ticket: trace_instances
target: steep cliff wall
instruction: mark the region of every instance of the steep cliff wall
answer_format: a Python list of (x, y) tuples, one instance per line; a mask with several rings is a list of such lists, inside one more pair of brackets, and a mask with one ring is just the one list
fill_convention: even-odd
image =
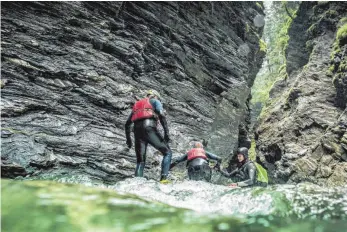
[[(260, 5), (252, 2), (55, 2), (1, 2), (1, 45), (2, 129), (1, 150), (2, 176), (13, 177), (17, 175), (66, 176), (112, 182), (133, 174), (135, 165), (135, 155), (133, 149), (129, 151), (125, 146), (124, 125), (136, 96), (142, 97), (145, 89), (154, 88), (162, 94), (164, 106), (167, 111), (174, 155), (184, 151), (190, 139), (206, 139), (210, 150), (226, 158), (239, 142), (239, 128), (244, 128), (244, 115), (247, 108), (246, 104), (253, 81), (262, 61), (263, 53), (259, 52), (259, 40), (262, 30), (262, 24), (255, 26), (254, 19), (263, 14)], [(160, 156), (149, 148), (146, 176), (155, 178), (159, 176)]]
[[(347, 152), (346, 139), (347, 117), (346, 112), (340, 103), (346, 101), (339, 94), (336, 82), (342, 83), (342, 78), (347, 73), (339, 69), (340, 76), (337, 82), (330, 69), (331, 57), (337, 37), (337, 32), (340, 27), (341, 21), (346, 15), (347, 2), (303, 2), (298, 10), (297, 15), (289, 30), (290, 38), (286, 52), (288, 78), (276, 83), (270, 94), (269, 106), (264, 110), (264, 114), (256, 133), (258, 155), (257, 159), (263, 163), (268, 169), (273, 182), (277, 183), (309, 181), (321, 184), (338, 185), (347, 184)], [(339, 56), (342, 60), (344, 56), (339, 50)], [(346, 47), (342, 42), (339, 47)]]

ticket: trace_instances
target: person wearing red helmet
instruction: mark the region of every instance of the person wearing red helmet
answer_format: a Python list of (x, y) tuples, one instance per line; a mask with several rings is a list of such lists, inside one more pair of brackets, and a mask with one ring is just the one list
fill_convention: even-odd
[(178, 164), (179, 163), (185, 161), (187, 161), (188, 174), (190, 180), (194, 180), (198, 181), (200, 180), (211, 181), (212, 172), (210, 167), (209, 166), (208, 159), (216, 160), (217, 162), (216, 166), (217, 168), (220, 164), (222, 160), (221, 158), (211, 153), (204, 150), (203, 145), (202, 143), (198, 142), (193, 142), (193, 147), (184, 155), (175, 160), (171, 165), (170, 168), (172, 168)]

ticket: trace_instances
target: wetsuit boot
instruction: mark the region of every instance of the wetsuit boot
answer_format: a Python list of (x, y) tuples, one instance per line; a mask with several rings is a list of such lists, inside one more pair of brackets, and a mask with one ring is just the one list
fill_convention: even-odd
[(160, 182), (163, 183), (167, 183), (171, 182), (167, 179), (168, 175), (168, 174), (170, 167), (171, 162), (172, 154), (173, 153), (169, 152), (165, 154), (163, 158), (161, 167), (162, 169), (161, 173), (161, 177)]
[(137, 163), (135, 171), (135, 177), (143, 177), (143, 173), (145, 165), (145, 163), (143, 162), (139, 162), (141, 163)]

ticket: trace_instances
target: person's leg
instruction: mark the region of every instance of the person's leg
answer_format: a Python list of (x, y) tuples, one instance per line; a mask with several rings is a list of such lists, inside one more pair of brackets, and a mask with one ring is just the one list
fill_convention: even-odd
[(143, 174), (145, 166), (146, 156), (147, 142), (142, 138), (141, 133), (135, 133), (135, 150), (137, 159), (137, 163), (135, 171), (135, 176), (138, 177), (143, 177)]
[(170, 167), (171, 162), (172, 154), (171, 150), (167, 144), (165, 143), (163, 138), (157, 130), (158, 129), (150, 127), (146, 129), (147, 133), (147, 142), (162, 153), (164, 157), (163, 158), (161, 168), (162, 168), (161, 173), (161, 179), (159, 180), (166, 180), (167, 178)]
[(189, 174), (190, 179), (198, 181), (208, 181), (208, 183), (211, 179), (212, 173), (211, 168), (210, 168), (208, 163), (205, 159), (201, 158), (195, 158), (189, 162), (189, 164), (188, 173), (190, 170), (190, 176)]
[(199, 166), (193, 166), (195, 165), (188, 167), (188, 175), (190, 180), (199, 181), (204, 180), (204, 175), (203, 171), (202, 166), (198, 165)]
[(191, 167), (188, 167), (188, 174), (189, 180), (193, 180), (194, 171), (193, 167), (189, 166)]
[(204, 179), (208, 182), (212, 181), (211, 180), (212, 175), (212, 171), (210, 167), (208, 167), (210, 166), (205, 164), (203, 167), (204, 177)]

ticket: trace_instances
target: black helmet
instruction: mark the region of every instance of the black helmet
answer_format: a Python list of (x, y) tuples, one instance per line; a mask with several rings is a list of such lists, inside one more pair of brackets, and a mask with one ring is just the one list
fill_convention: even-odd
[(242, 148), (238, 148), (237, 153), (238, 154), (242, 154), (246, 160), (248, 157), (248, 149), (245, 147), (240, 147)]

